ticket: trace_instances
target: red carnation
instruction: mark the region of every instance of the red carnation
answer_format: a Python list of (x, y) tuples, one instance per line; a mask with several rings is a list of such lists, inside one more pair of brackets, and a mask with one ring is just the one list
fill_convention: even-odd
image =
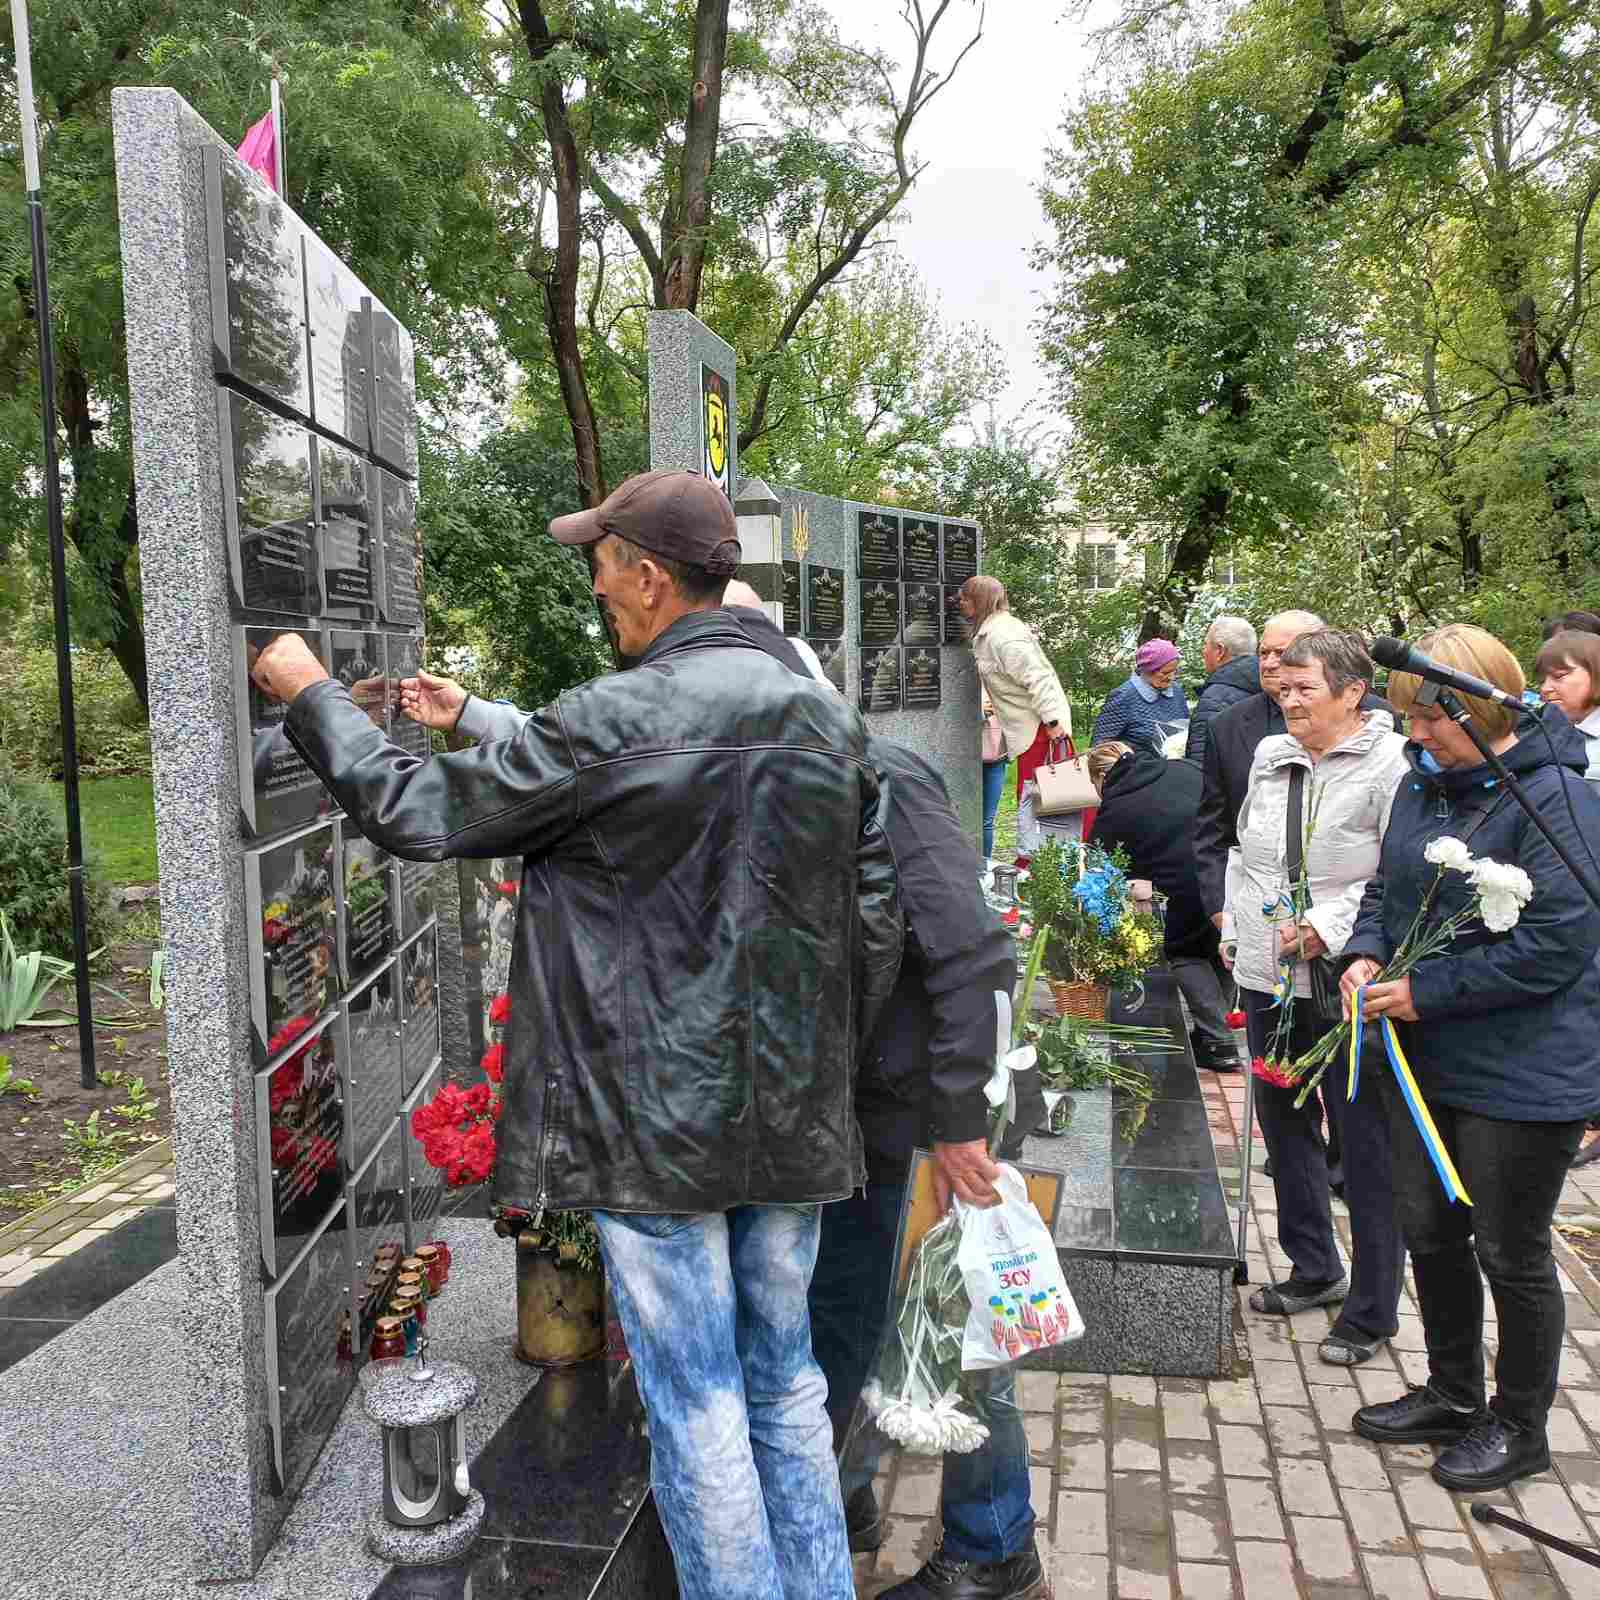
[(508, 1021), (510, 1013), (510, 1001), (508, 993), (501, 993), (491, 1003), (488, 1013), (488, 1019), (491, 1024), (503, 1024)]
[(1294, 1087), (1298, 1081), (1294, 1075), (1290, 1063), (1279, 1061), (1269, 1061), (1259, 1055), (1251, 1060), (1251, 1072), (1261, 1080), (1281, 1088)]
[(468, 1091), (466, 1098), (466, 1107), (470, 1115), (480, 1118), (488, 1114), (493, 1094), (490, 1086), (486, 1081), (476, 1085)]
[(495, 1136), (491, 1125), (480, 1123), (464, 1138), (462, 1150), (462, 1161), (470, 1175), (468, 1181), (478, 1183), (485, 1181), (492, 1173), (495, 1163), (497, 1148)]
[(514, 880), (505, 880), (496, 884), (497, 891), (506, 897), (516, 897), (519, 886)]
[(482, 1070), (491, 1083), (498, 1084), (503, 1081), (505, 1066), (505, 1046), (497, 1042), (485, 1051), (481, 1061)]
[(495, 1096), (492, 1100), (489, 1110), (491, 1119), (497, 1122), (501, 1117), (504, 1107), (503, 1097)]
[(1225, 1021), (1230, 1029), (1237, 1029), (1246, 1027), (1246, 1020), (1245, 1013), (1241, 1010), (1233, 1010), (1226, 1014)]

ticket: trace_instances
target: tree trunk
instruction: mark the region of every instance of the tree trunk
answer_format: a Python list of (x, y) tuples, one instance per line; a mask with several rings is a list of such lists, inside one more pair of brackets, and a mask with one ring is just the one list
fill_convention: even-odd
[(730, 0), (699, 0), (695, 23), (693, 72), (677, 196), (664, 217), (661, 258), (665, 269), (663, 303), (665, 308), (696, 310), (708, 244), (712, 207), (711, 180), (720, 132), (720, 109), (723, 70), (727, 47)]

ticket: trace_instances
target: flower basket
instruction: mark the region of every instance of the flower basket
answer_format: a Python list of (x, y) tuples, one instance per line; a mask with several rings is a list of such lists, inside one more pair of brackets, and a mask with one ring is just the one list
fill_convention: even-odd
[(1106, 1020), (1110, 992), (1108, 985), (1065, 980), (1051, 980), (1050, 986), (1054, 996), (1058, 1015), (1065, 1017), (1069, 1016), (1094, 1021)]

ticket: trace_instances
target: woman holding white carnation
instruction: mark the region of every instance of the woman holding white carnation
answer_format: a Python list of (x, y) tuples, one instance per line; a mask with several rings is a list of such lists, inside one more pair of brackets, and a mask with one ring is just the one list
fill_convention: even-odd
[[(1345, 950), (1344, 994), (1366, 985), (1364, 1016), (1391, 1022), (1471, 1204), (1448, 1197), (1392, 1075), (1378, 1078), (1390, 1123), (1394, 1183), (1428, 1345), (1429, 1381), (1399, 1399), (1357, 1410), (1355, 1431), (1382, 1443), (1446, 1445), (1432, 1468), (1436, 1481), (1457, 1492), (1490, 1490), (1549, 1467), (1545, 1421), (1555, 1393), (1564, 1328), (1564, 1305), (1550, 1248), (1550, 1227), (1568, 1164), (1600, 1099), (1593, 1044), (1600, 1029), (1600, 914), (1452, 717), (1457, 704), (1521, 783), (1541, 816), (1576, 859), (1589, 862), (1600, 831), (1600, 796), (1583, 778), (1588, 756), (1581, 736), (1563, 723), (1546, 735), (1496, 703), (1436, 689), (1411, 674), (1389, 679), (1390, 703), (1410, 713), (1409, 772), (1395, 800), (1378, 867)], [(1417, 641), (1422, 653), (1520, 698), (1524, 675), (1506, 646), (1479, 628), (1453, 624)], [(1471, 911), (1453, 939), (1397, 981), (1376, 981), (1406, 937), (1437, 878), (1428, 924)], [(1481, 1264), (1496, 1303), (1499, 1341), (1494, 1399), (1486, 1405)]]

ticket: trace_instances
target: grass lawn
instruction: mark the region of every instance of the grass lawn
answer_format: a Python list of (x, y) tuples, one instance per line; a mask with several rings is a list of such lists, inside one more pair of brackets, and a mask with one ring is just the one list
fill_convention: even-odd
[[(87, 849), (98, 856), (107, 881), (116, 885), (155, 883), (158, 873), (155, 842), (152, 779), (148, 775), (88, 779), (80, 785), (83, 830)], [(57, 795), (63, 794), (63, 786), (55, 784)]]

